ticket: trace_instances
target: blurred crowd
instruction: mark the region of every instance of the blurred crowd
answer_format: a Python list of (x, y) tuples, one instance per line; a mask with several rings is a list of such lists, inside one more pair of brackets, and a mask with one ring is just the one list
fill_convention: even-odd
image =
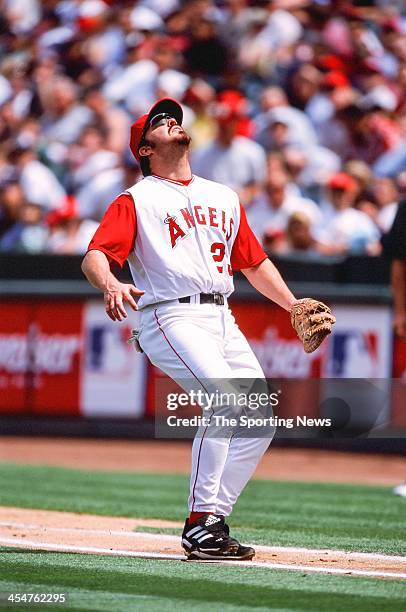
[(142, 177), (128, 147), (130, 124), (163, 95), (177, 98), (184, 107), (184, 124), (192, 139), (192, 171), (198, 175), (227, 184), (238, 192), (253, 229), (269, 253), (295, 253), (312, 255), (380, 254), (380, 237), (390, 229), (400, 200), (406, 196), (406, 3), (399, 0), (125, 0), (0, 0), (0, 251), (67, 253), (83, 253), (108, 205), (122, 191)]

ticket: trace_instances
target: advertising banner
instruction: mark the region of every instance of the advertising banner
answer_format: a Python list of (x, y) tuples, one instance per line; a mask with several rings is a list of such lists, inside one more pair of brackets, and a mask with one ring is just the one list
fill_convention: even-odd
[(81, 413), (86, 416), (135, 417), (142, 415), (144, 410), (146, 360), (145, 355), (136, 352), (133, 346), (127, 343), (132, 327), (137, 327), (138, 313), (128, 311), (128, 318), (121, 322), (113, 322), (106, 316), (103, 303), (98, 300), (86, 302), (83, 312), (83, 361), (81, 383)]
[(78, 381), (80, 376), (82, 355), (82, 303), (77, 301), (59, 302), (53, 303), (34, 302), (31, 307), (32, 317), (28, 331), (28, 340), (34, 360), (32, 371), (33, 380), (32, 411), (37, 414), (80, 414), (79, 391)]
[(15, 303), (10, 300), (0, 305), (0, 412), (64, 416), (106, 416), (135, 417), (144, 414), (145, 374), (145, 356), (138, 353), (127, 342), (131, 329), (137, 322), (137, 314), (133, 312), (125, 322), (115, 324), (107, 318), (102, 301), (57, 301), (31, 300), (24, 303)]
[(357, 305), (336, 305), (332, 307), (337, 320), (327, 346), (328, 352), (324, 365), (323, 376), (337, 378), (390, 378), (392, 374), (392, 333), (391, 310), (389, 306)]
[(238, 325), (250, 344), (260, 363), (267, 378), (288, 378), (303, 379), (319, 377), (326, 349), (326, 342), (316, 353), (306, 354), (303, 350), (303, 346), (291, 325), (289, 314), (278, 306), (271, 303), (257, 303), (237, 302), (232, 304), (231, 308)]
[(32, 393), (32, 385), (28, 373), (28, 353), (27, 332), (30, 321), (30, 306), (26, 303), (17, 302), (9, 300), (0, 304), (0, 413), (5, 412), (21, 413), (26, 411), (28, 395)]

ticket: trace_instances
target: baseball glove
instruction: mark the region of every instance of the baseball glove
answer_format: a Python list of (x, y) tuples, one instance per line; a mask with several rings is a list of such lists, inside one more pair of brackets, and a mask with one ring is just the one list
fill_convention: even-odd
[(293, 327), (296, 331), (300, 340), (303, 342), (305, 353), (310, 353), (316, 350), (320, 345), (326, 336), (331, 333), (332, 327), (336, 320), (329, 307), (321, 302), (311, 298), (303, 298), (295, 302), (290, 309), (291, 321)]

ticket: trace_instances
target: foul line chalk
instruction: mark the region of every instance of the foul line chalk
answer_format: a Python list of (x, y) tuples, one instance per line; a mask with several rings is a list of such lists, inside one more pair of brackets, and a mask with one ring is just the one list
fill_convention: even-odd
[[(0, 537), (0, 545), (13, 546), (38, 550), (64, 552), (71, 553), (100, 554), (109, 556), (132, 557), (150, 559), (161, 559), (182, 561), (186, 558), (181, 555), (147, 552), (120, 550), (114, 550), (105, 548), (65, 545), (32, 541), (24, 539)], [(214, 563), (225, 564), (231, 566), (254, 567), (265, 569), (283, 570), (331, 574), (381, 578), (406, 579), (406, 573), (400, 573), (383, 571), (367, 570), (357, 570), (350, 568), (342, 568), (320, 567), (301, 565), (295, 565), (272, 563), (264, 563), (249, 561), (227, 561), (201, 560), (196, 563)]]
[[(83, 528), (48, 527), (44, 525), (34, 524), (29, 524), (5, 521), (0, 521), (0, 527), (3, 527), (61, 533), (77, 533), (107, 536), (111, 535), (120, 537), (135, 538), (142, 537), (148, 539), (164, 541), (177, 544), (180, 540), (180, 536), (164, 534), (160, 534), (137, 531), (103, 530)], [(393, 563), (406, 563), (406, 556), (390, 555), (379, 553), (372, 553), (331, 549), (311, 549), (300, 547), (293, 547), (271, 546), (252, 544), (257, 551), (269, 553), (301, 553), (318, 554), (322, 555), (329, 554), (337, 556), (344, 556), (349, 559), (379, 560), (386, 561)]]

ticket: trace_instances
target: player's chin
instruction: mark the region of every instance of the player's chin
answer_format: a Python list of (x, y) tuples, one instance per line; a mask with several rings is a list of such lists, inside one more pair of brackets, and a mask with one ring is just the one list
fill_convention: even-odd
[(191, 137), (185, 132), (179, 132), (175, 134), (174, 142), (181, 146), (189, 146), (191, 142)]

